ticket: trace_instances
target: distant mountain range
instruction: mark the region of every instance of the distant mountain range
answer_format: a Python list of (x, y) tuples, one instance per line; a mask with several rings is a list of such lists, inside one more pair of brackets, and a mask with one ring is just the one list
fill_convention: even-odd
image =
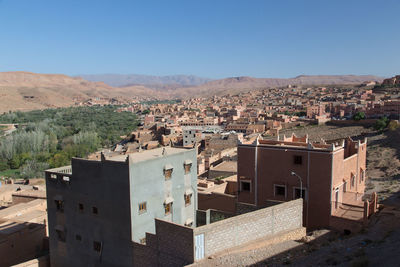
[(151, 87), (159, 88), (167, 85), (171, 85), (175, 87), (190, 86), (194, 86), (202, 84), (211, 81), (211, 79), (199, 77), (192, 75), (181, 75), (159, 76), (146, 75), (130, 74), (126, 75), (120, 74), (100, 74), (96, 75), (78, 75), (86, 80), (96, 82), (103, 82), (111, 86), (120, 87), (124, 87), (132, 85), (145, 85)]
[(319, 85), (342, 84), (360, 84), (366, 81), (376, 81), (381, 82), (385, 78), (371, 75), (314, 75), (312, 76), (303, 75), (292, 78), (285, 79), (279, 78), (265, 78), (241, 77), (235, 77), (211, 81), (197, 86), (173, 89), (162, 91), (171, 96), (184, 98), (189, 97), (197, 97), (215, 95), (221, 95), (231, 93), (237, 93), (257, 89), (276, 87), (280, 87), (290, 85)]
[(59, 74), (39, 74), (27, 72), (0, 72), (0, 112), (6, 112), (10, 110), (28, 110), (71, 106), (82, 100), (98, 97), (115, 97), (125, 99), (133, 97), (144, 97), (160, 99), (199, 97), (207, 97), (215, 95), (234, 94), (251, 90), (292, 85), (318, 85), (341, 84), (360, 84), (366, 81), (375, 81), (382, 82), (384, 78), (370, 75), (336, 75), (332, 76), (328, 75), (308, 76), (303, 75), (293, 78), (285, 79), (241, 77), (236, 77), (210, 81), (206, 79), (193, 76), (178, 75), (174, 76), (143, 76), (139, 75), (135, 78), (129, 79), (124, 75), (112, 75), (112, 77), (126, 77), (114, 82), (114, 86), (106, 84), (106, 79), (101, 81), (92, 77), (96, 82), (86, 80), (80, 77), (75, 77)]

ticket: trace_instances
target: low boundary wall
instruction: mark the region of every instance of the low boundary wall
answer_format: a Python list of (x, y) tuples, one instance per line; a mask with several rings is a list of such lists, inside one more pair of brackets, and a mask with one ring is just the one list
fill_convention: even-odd
[(303, 207), (302, 199), (292, 201), (237, 216), (199, 227), (194, 229), (194, 236), (204, 234), (204, 258), (230, 248), (244, 244), (257, 239), (273, 236), (281, 232), (297, 229), (302, 227)]
[[(216, 253), (254, 241), (261, 238), (269, 238), (274, 239), (289, 232), (298, 233), (305, 233), (303, 226), (302, 228), (303, 206), (302, 198), (244, 214), (232, 217), (206, 225), (195, 228), (186, 227), (165, 221), (156, 219), (156, 234), (146, 234), (146, 244), (133, 243), (134, 266), (180, 266), (189, 264), (207, 257)], [(200, 258), (195, 258), (199, 249), (195, 243), (196, 236), (203, 235), (204, 241), (200, 250), (204, 252)], [(298, 238), (299, 234), (294, 235)]]

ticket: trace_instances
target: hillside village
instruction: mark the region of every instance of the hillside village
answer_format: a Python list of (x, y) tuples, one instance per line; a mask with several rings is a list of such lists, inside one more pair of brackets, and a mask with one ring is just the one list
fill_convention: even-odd
[[(349, 86), (330, 85), (313, 87), (290, 85), (281, 88), (254, 90), (247, 92), (153, 104), (137, 102), (121, 105), (115, 112), (125, 112), (137, 114), (140, 126), (111, 147), (101, 149), (85, 158), (72, 158), (70, 165), (45, 170), (45, 179), (14, 180), (3, 177), (0, 186), (0, 265), (35, 266), (183, 266), (199, 266), (286, 265), (299, 262), (306, 265), (318, 260), (319, 265), (358, 264), (365, 266), (379, 262), (379, 256), (373, 253), (372, 245), (384, 248), (387, 242), (399, 242), (400, 235), (395, 223), (389, 223), (390, 216), (399, 217), (398, 149), (400, 102), (396, 93), (381, 88), (388, 83), (385, 79), (382, 84), (371, 82)], [(332, 249), (345, 254), (343, 259), (332, 258)], [(18, 129), (8, 124), (4, 134), (9, 135)], [(89, 105), (103, 105), (108, 103), (94, 102)], [(351, 252), (344, 251), (346, 246), (353, 248)], [(119, 231), (109, 231), (111, 226)]]

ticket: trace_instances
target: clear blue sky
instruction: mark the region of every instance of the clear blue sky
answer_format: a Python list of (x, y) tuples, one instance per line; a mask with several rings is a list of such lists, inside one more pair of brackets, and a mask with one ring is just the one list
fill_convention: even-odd
[(205, 77), (218, 78), (237, 76), (272, 77), (292, 77), (302, 74), (370, 74), (389, 76), (400, 73), (400, 0), (366, 0), (245, 0), (239, 1), (229, 0), (162, 0), (158, 1), (144, 0), (140, 1), (96, 0), (0, 0), (0, 71), (29, 71), (41, 73), (88, 74), (115, 73), (126, 74), (130, 73), (158, 75), (181, 74), (192, 74)]

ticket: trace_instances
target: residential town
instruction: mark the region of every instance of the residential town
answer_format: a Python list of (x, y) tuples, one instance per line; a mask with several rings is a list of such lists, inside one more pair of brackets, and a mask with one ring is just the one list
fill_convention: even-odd
[[(351, 135), (346, 138), (314, 141), (307, 136), (280, 133), (310, 126), (330, 123), (344, 127), (348, 124), (368, 124), (383, 116), (398, 120), (400, 104), (394, 94), (376, 93), (369, 86), (375, 86), (375, 82), (368, 82), (357, 87), (314, 87), (288, 86), (284, 88), (256, 90), (240, 94), (191, 99), (162, 104), (146, 104), (136, 103), (121, 107), (115, 111), (136, 113), (140, 119), (139, 127), (110, 149), (102, 149), (85, 158), (72, 158), (71, 165), (47, 170), (44, 184), (37, 180), (2, 180), (0, 187), (0, 223), (0, 266), (37, 266), (180, 266), (202, 264), (222, 253), (266, 241), (271, 244), (304, 239), (315, 229), (328, 229), (337, 233), (356, 234), (365, 230), (370, 220), (380, 209), (377, 192), (366, 193), (368, 137)], [(356, 119), (355, 114), (364, 114), (363, 119)]]

